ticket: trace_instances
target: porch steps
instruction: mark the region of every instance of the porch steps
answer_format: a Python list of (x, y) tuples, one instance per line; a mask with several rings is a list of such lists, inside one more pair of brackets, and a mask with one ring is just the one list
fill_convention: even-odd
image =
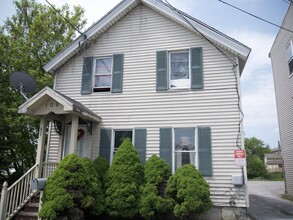
[(14, 220), (38, 220), (38, 216), (39, 206), (40, 197), (39, 193), (38, 193), (30, 199), (30, 201), (26, 204), (25, 205), (15, 216)]

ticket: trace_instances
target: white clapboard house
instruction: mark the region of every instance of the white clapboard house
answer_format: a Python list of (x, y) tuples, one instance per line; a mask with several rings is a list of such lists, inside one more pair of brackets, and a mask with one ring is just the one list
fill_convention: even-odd
[[(46, 87), (19, 107), (19, 113), (40, 118), (40, 130), (36, 163), (28, 178), (48, 176), (58, 162), (67, 154), (75, 153), (81, 157), (87, 157), (94, 159), (100, 155), (104, 157), (110, 162), (124, 137), (130, 137), (144, 163), (151, 155), (156, 154), (167, 161), (173, 172), (179, 167), (187, 163), (194, 164), (201, 172), (210, 186), (212, 202), (215, 207), (235, 206), (245, 209), (248, 205), (246, 190), (246, 172), (245, 167), (236, 166), (233, 155), (235, 149), (243, 148), (243, 138), (240, 87), (240, 78), (250, 52), (250, 48), (196, 19), (159, 0), (123, 0), (114, 8), (86, 31), (43, 67), (54, 77), (54, 89)], [(48, 143), (44, 142), (48, 131)]]

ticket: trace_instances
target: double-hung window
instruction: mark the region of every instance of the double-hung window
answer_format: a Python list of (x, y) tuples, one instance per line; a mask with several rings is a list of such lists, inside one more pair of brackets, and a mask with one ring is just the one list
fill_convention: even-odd
[(170, 81), (169, 86), (171, 89), (174, 88), (189, 88), (190, 86), (190, 78), (189, 51), (187, 50), (188, 51), (169, 52), (169, 73)]
[(197, 166), (196, 161), (195, 137), (195, 128), (174, 128), (174, 154), (175, 166), (175, 170), (180, 167), (186, 164), (192, 164), (196, 166)]
[(113, 144), (114, 142), (113, 151), (113, 157), (117, 151), (118, 150), (120, 146), (126, 138), (129, 138), (132, 142), (133, 140), (133, 131), (131, 130), (114, 130), (114, 139)]
[(203, 68), (202, 47), (197, 47), (184, 50), (172, 51), (157, 51), (156, 56), (156, 91), (162, 91), (178, 89), (203, 89)]
[(293, 73), (293, 41), (291, 38), (286, 48), (286, 54), (287, 60), (289, 67), (289, 69), (290, 73), (288, 74), (292, 75)]
[(111, 86), (112, 74), (112, 57), (109, 57), (105, 58), (99, 58), (95, 59), (95, 63), (94, 80), (94, 84), (93, 89), (94, 87), (94, 92), (97, 91), (110, 91)]
[(93, 92), (102, 92), (121, 93), (123, 86), (123, 76), (124, 58), (124, 54), (113, 54), (112, 56), (95, 58), (93, 57), (84, 57), (83, 62), (82, 76), (81, 83), (81, 94), (84, 95), (90, 94)]
[(160, 128), (160, 138), (159, 142), (160, 150), (160, 157), (164, 159), (169, 165), (173, 172), (178, 168), (186, 164), (191, 164), (196, 166), (200, 171), (202, 175), (207, 176), (212, 176), (212, 156), (211, 133), (211, 127), (195, 127), (175, 128), (167, 127), (165, 128)]

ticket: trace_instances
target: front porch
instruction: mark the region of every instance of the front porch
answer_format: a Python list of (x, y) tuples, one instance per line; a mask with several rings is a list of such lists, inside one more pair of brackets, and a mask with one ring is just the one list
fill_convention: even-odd
[[(15, 214), (26, 204), (37, 191), (32, 189), (31, 188), (31, 180), (35, 178), (46, 178), (53, 173), (62, 157), (65, 155), (73, 153), (81, 152), (79, 140), (81, 136), (85, 136), (87, 140), (87, 156), (90, 155), (92, 144), (92, 134), (94, 125), (100, 122), (101, 118), (89, 109), (80, 103), (48, 87), (46, 87), (24, 103), (19, 108), (19, 113), (29, 115), (40, 119), (39, 133), (38, 140), (36, 158), (36, 164), (29, 170), (18, 180), (13, 184), (9, 188), (7, 182), (4, 183), (2, 189), (0, 207), (0, 220), (7, 220), (12, 219)], [(58, 145), (58, 156), (56, 161), (44, 161), (45, 148), (48, 131), (50, 129), (54, 129), (59, 136)], [(84, 129), (80, 129), (81, 125)]]

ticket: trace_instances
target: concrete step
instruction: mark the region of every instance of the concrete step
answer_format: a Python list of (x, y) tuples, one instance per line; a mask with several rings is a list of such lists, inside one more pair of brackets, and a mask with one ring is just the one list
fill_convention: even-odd
[(28, 203), (24, 206), (23, 211), (30, 212), (38, 212), (39, 208), (39, 203), (34, 203), (30, 202)]
[(17, 213), (15, 220), (37, 220), (38, 218), (38, 213), (36, 212), (21, 211)]

